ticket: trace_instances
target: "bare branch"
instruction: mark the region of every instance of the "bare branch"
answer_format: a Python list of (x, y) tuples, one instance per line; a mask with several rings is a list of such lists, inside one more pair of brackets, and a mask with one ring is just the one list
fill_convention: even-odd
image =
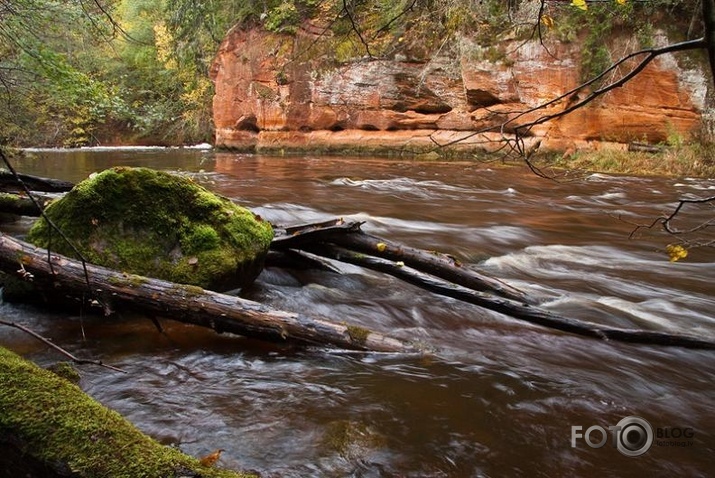
[[(715, 220), (711, 220), (703, 222), (689, 229), (680, 229), (674, 226), (673, 222), (681, 213), (684, 207), (689, 204), (704, 204), (711, 203), (715, 204), (715, 196), (710, 197), (698, 198), (691, 198), (681, 199), (670, 214), (658, 217), (649, 224), (643, 225), (637, 225), (628, 237), (633, 238), (637, 232), (643, 229), (652, 229), (660, 224), (665, 232), (674, 236), (681, 236), (695, 233), (709, 228), (715, 226)], [(711, 246), (715, 241), (710, 241), (706, 243), (695, 244), (695, 246)]]
[[(528, 114), (554, 105), (564, 100), (576, 100), (559, 112), (543, 116), (533, 121), (514, 127), (527, 130), (534, 126), (566, 115), (588, 104), (612, 90), (622, 86), (636, 76), (651, 63), (654, 59), (663, 54), (681, 51), (706, 48), (706, 41), (702, 38), (693, 40), (685, 41), (659, 48), (652, 48), (640, 50), (629, 54), (621, 58), (597, 76), (578, 86), (547, 102), (530, 109), (523, 111), (503, 124), (502, 128)], [(630, 72), (618, 79), (592, 92), (582, 99), (578, 99), (577, 94), (605, 77), (627, 61), (642, 55), (646, 56)]]
[(77, 364), (89, 364), (103, 367), (115, 371), (123, 373), (127, 373), (126, 371), (121, 369), (104, 363), (100, 360), (92, 360), (79, 358), (63, 348), (55, 344), (48, 339), (42, 336), (28, 328), (20, 324), (14, 322), (10, 322), (0, 319), (0, 324), (3, 325), (16, 328), (28, 334), (64, 355)]
[(373, 58), (369, 45), (363, 36), (357, 25), (355, 20), (347, 4), (347, 0), (343, 0), (343, 8), (342, 12), (347, 16), (351, 23), (353, 31), (355, 32), (363, 45), (369, 58)]

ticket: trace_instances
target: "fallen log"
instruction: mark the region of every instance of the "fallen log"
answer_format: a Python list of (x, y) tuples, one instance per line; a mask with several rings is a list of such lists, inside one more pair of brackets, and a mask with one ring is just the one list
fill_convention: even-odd
[(108, 312), (115, 307), (130, 309), (212, 329), (219, 333), (225, 332), (277, 342), (340, 348), (350, 350), (388, 352), (422, 352), (421, 348), (406, 341), (386, 336), (359, 326), (321, 318), (313, 318), (303, 314), (276, 310), (256, 302), (191, 286), (121, 272), (77, 261), (48, 251), (3, 234), (0, 238), (0, 268), (9, 274), (34, 283), (48, 290), (59, 290), (79, 297), (86, 295), (99, 301)]
[(0, 213), (12, 214), (15, 215), (36, 217), (40, 216), (40, 209), (38, 206), (42, 207), (50, 201), (58, 197), (45, 193), (32, 192), (33, 197), (37, 201), (37, 205), (29, 196), (4, 192), (0, 192)]
[(320, 243), (332, 243), (362, 253), (395, 261), (399, 261), (409, 266), (456, 284), (478, 291), (488, 291), (498, 296), (525, 303), (533, 302), (524, 293), (500, 280), (486, 276), (466, 267), (453, 257), (436, 251), (428, 251), (412, 247), (365, 233), (361, 229), (362, 222), (346, 222), (341, 219), (279, 230), (271, 245), (271, 249), (300, 249), (306, 245)]
[(328, 244), (317, 244), (309, 249), (312, 253), (389, 274), (400, 279), (434, 293), (453, 298), (527, 322), (574, 334), (603, 340), (655, 345), (674, 346), (696, 349), (715, 349), (715, 338), (702, 338), (689, 335), (645, 330), (616, 328), (564, 317), (539, 307), (503, 298), (494, 297), (488, 294), (457, 285), (426, 274), (402, 264), (371, 256)]
[[(29, 190), (48, 192), (68, 192), (74, 187), (73, 183), (52, 178), (48, 178), (25, 174), (16, 174), (12, 171), (0, 169), (0, 190), (7, 192), (21, 192), (25, 190), (22, 186), (23, 183)], [(22, 183), (18, 183), (18, 178)]]

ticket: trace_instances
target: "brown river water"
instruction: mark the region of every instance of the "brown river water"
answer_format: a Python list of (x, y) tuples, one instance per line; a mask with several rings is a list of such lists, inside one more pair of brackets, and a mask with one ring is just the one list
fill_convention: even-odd
[[(342, 274), (267, 269), (243, 296), (283, 309), (362, 325), (399, 337), (416, 338), (436, 349), (432, 355), (359, 354), (267, 344), (162, 320), (167, 334), (160, 335), (149, 320), (141, 316), (81, 317), (10, 304), (0, 305), (0, 315), (33, 328), (78, 355), (97, 358), (127, 370), (127, 375), (83, 365), (81, 386), (96, 399), (123, 414), (147, 434), (197, 457), (219, 448), (226, 449), (218, 466), (256, 470), (269, 477), (488, 477), (715, 476), (715, 351), (602, 342), (535, 326), (450, 299), (435, 296), (393, 278), (342, 264)], [(504, 280), (538, 299), (545, 308), (572, 318), (622, 327), (680, 332), (715, 338), (715, 252), (698, 248), (684, 261), (670, 264), (664, 250), (670, 239), (649, 230), (629, 240), (634, 223), (646, 223), (673, 208), (676, 199), (693, 194), (714, 195), (715, 180), (639, 178), (593, 174), (574, 181), (556, 182), (537, 177), (525, 168), (482, 163), (304, 157), (272, 158), (194, 150), (36, 152), (15, 164), (21, 172), (78, 181), (92, 172), (116, 165), (146, 166), (189, 174), (199, 183), (250, 208), (275, 224), (289, 225), (340, 217), (364, 220), (366, 231), (413, 246), (448, 252), (478, 270)], [(653, 444), (641, 456), (625, 456), (608, 427), (639, 416), (649, 422)], [(63, 358), (18, 331), (0, 328), (0, 343), (45, 366)], [(29, 220), (4, 227), (7, 232), (22, 233)], [(604, 447), (589, 447), (602, 441), (600, 427), (607, 431)], [(700, 218), (712, 217), (712, 206)]]

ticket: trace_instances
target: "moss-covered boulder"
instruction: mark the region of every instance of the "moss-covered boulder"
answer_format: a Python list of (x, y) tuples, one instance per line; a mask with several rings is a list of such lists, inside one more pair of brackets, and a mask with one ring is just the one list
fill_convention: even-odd
[[(70, 240), (88, 262), (123, 271), (216, 290), (227, 290), (251, 284), (261, 270), (274, 233), (270, 224), (246, 209), (208, 191), (188, 178), (146, 168), (115, 167), (101, 172), (78, 184), (65, 196), (46, 207), (46, 214)], [(77, 259), (73, 248), (41, 218), (36, 221), (28, 235), (28, 242)]]

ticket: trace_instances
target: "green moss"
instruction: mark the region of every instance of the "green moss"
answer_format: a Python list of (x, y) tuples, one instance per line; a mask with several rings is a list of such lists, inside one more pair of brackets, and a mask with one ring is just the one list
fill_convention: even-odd
[(149, 280), (146, 277), (133, 274), (126, 274), (126, 273), (121, 276), (113, 275), (108, 277), (108, 282), (114, 286), (123, 287), (138, 287), (146, 283)]
[(48, 367), (48, 370), (60, 377), (74, 384), (78, 384), (81, 378), (79, 372), (71, 362), (58, 362)]
[[(84, 258), (90, 262), (137, 274), (209, 288), (228, 289), (243, 286), (253, 280), (258, 273), (273, 236), (272, 227), (248, 210), (210, 192), (187, 178), (145, 168), (116, 167), (102, 172), (80, 183), (62, 199), (49, 206), (45, 212), (79, 250)], [(50, 230), (45, 219), (39, 219), (29, 233), (28, 240), (35, 244), (72, 257), (78, 257), (73, 249)]]
[(371, 331), (365, 328), (353, 325), (350, 325), (345, 328), (347, 328), (347, 332), (352, 342), (357, 344), (364, 345)]
[(181, 243), (180, 244), (185, 254), (194, 254), (202, 251), (211, 250), (217, 247), (220, 243), (220, 238), (218, 233), (212, 226), (205, 224), (198, 224), (187, 228), (187, 232), (181, 239)]
[(200, 287), (189, 285), (176, 284), (173, 290), (179, 293), (188, 298), (192, 297), (196, 297), (201, 295), (205, 293), (204, 289)]
[(141, 432), (117, 413), (101, 405), (86, 395), (75, 385), (46, 370), (40, 368), (4, 348), (0, 348), (0, 419), (0, 439), (10, 437), (23, 456), (31, 457), (51, 467), (65, 464), (73, 476), (92, 478), (137, 478), (165, 478), (185, 475), (220, 478), (247, 476), (238, 473), (203, 467), (197, 460), (169, 447), (163, 446)]

